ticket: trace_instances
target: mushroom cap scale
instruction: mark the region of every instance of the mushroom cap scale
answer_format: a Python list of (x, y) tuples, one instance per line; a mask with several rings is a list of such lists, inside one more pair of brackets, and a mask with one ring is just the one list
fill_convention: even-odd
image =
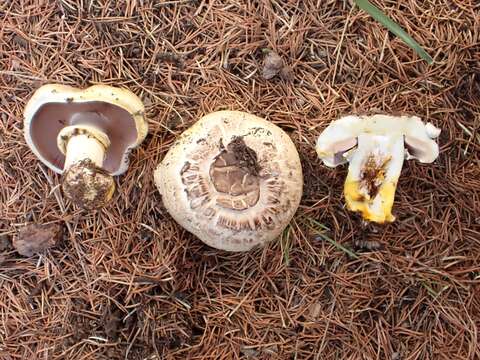
[(144, 107), (140, 99), (130, 91), (105, 85), (95, 85), (85, 89), (78, 89), (67, 85), (47, 84), (37, 90), (27, 104), (24, 111), (24, 130), (26, 142), (35, 154), (44, 164), (57, 173), (63, 173), (65, 157), (57, 145), (57, 136), (62, 129), (68, 126), (84, 124), (97, 127), (109, 136), (111, 145), (107, 150), (104, 165), (104, 169), (112, 175), (119, 175), (126, 171), (128, 164), (128, 153), (144, 140), (148, 131), (148, 125), (144, 117)]
[(212, 247), (230, 251), (243, 251), (275, 239), (285, 228), (298, 208), (302, 192), (303, 181), (300, 160), (294, 144), (285, 132), (278, 127), (261, 118), (240, 111), (219, 111), (204, 116), (180, 136), (155, 171), (155, 182), (162, 196), (164, 205), (175, 220), (186, 229)]

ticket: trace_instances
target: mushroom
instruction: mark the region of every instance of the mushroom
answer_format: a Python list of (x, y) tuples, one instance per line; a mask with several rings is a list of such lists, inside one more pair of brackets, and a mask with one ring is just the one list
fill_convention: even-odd
[(257, 245), (262, 245), (278, 237), (288, 224), (299, 206), (303, 184), (302, 171), (299, 156), (293, 143), (286, 133), (278, 127), (259, 117), (244, 112), (234, 111), (218, 111), (205, 116), (184, 132), (170, 149), (155, 171), (155, 181), (167, 210), (180, 225), (212, 247), (229, 251), (246, 251)]
[(402, 116), (375, 115), (371, 116), (347, 116), (332, 122), (322, 133), (317, 140), (316, 149), (318, 155), (328, 167), (332, 167), (349, 162), (349, 169), (344, 187), (344, 191), (347, 207), (352, 211), (360, 212), (365, 220), (381, 223), (394, 221), (395, 217), (391, 214), (396, 188), (404, 159), (416, 159), (422, 163), (431, 163), (438, 157), (439, 151), (438, 144), (433, 140), (439, 136), (441, 130), (429, 123), (425, 124), (418, 117)]
[(33, 152), (44, 164), (55, 172), (63, 175), (62, 187), (66, 196), (80, 207), (87, 209), (96, 209), (105, 205), (112, 198), (115, 188), (113, 177), (124, 173), (128, 167), (128, 156), (131, 149), (139, 145), (147, 135), (148, 126), (144, 116), (144, 107), (140, 99), (130, 91), (103, 85), (95, 85), (83, 90), (63, 85), (50, 84), (41, 87), (37, 90), (27, 104), (24, 111), (24, 131), (26, 142)]

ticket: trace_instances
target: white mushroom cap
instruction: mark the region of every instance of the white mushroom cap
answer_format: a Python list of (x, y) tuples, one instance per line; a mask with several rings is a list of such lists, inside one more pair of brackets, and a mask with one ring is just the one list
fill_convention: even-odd
[(209, 245), (216, 248), (231, 251), (245, 251), (257, 245), (261, 245), (278, 237), (288, 224), (298, 208), (302, 193), (303, 180), (300, 160), (294, 144), (285, 132), (268, 121), (247, 113), (236, 111), (219, 111), (204, 116), (182, 135), (171, 148), (155, 172), (155, 182), (162, 196), (164, 205), (175, 220), (183, 227)]
[(371, 116), (347, 116), (333, 122), (324, 130), (317, 140), (316, 151), (326, 166), (333, 167), (350, 161), (348, 176), (345, 183), (344, 192), (348, 208), (353, 211), (359, 211), (366, 220), (378, 222), (393, 221), (394, 217), (391, 213), (396, 188), (404, 159), (416, 159), (423, 163), (431, 163), (438, 157), (439, 151), (438, 145), (433, 139), (439, 136), (440, 130), (429, 123), (425, 124), (417, 117), (404, 116), (375, 115)]
[(112, 146), (106, 150), (104, 169), (113, 176), (120, 175), (127, 170), (129, 161), (128, 156), (131, 150), (139, 145), (146, 137), (148, 130), (148, 125), (144, 115), (144, 106), (142, 102), (135, 94), (128, 90), (104, 85), (94, 85), (84, 89), (80, 89), (69, 86), (56, 84), (48, 84), (39, 88), (28, 102), (24, 110), (24, 134), (27, 144), (42, 163), (57, 173), (62, 174), (64, 170), (65, 156), (57, 146), (57, 138), (60, 131), (65, 127), (78, 124), (78, 119), (74, 116), (81, 111), (98, 114), (103, 124), (95, 124), (96, 119), (87, 119), (90, 125), (98, 127), (108, 135)]

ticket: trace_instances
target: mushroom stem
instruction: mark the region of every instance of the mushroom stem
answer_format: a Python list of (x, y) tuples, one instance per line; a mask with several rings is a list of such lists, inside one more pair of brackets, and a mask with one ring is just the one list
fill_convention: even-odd
[(105, 154), (105, 147), (94, 137), (87, 134), (80, 134), (71, 137), (67, 144), (66, 151), (66, 156), (64, 170), (68, 170), (72, 165), (80, 161), (85, 160), (89, 160), (95, 164), (96, 166), (102, 168)]
[(64, 128), (59, 134), (57, 141), (59, 148), (66, 156), (64, 168), (64, 174), (62, 184), (63, 189), (66, 196), (80, 207), (87, 209), (96, 209), (102, 207), (112, 198), (115, 188), (115, 186), (112, 175), (103, 169), (103, 165), (105, 154), (105, 150), (109, 147), (110, 143), (107, 135), (98, 129), (91, 126), (83, 125), (81, 126), (72, 126)]
[(110, 145), (110, 141), (107, 135), (102, 131), (96, 127), (89, 125), (74, 125), (63, 128), (57, 138), (57, 145), (66, 158), (64, 166), (64, 171), (66, 171), (73, 165), (81, 161), (87, 160), (98, 167), (102, 169), (106, 150)]
[(392, 214), (392, 210), (396, 188), (401, 171), (405, 155), (403, 136), (399, 135), (390, 136), (384, 135), (362, 134), (358, 136), (358, 147), (353, 153), (350, 160), (349, 171), (345, 182), (344, 191), (347, 205), (350, 210), (361, 212), (364, 219), (381, 223), (386, 222), (392, 222), (395, 218)]

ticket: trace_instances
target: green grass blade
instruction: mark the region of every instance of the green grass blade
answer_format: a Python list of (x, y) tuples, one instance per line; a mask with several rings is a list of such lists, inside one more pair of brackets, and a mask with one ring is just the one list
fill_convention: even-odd
[(316, 234), (334, 246), (339, 250), (342, 251), (348, 255), (352, 258), (357, 259), (359, 259), (359, 256), (355, 253), (349, 249), (343, 246), (331, 238), (324, 234), (319, 232)]
[[(311, 218), (307, 218), (314, 226), (310, 225), (310, 228), (316, 232), (316, 235), (320, 236), (323, 239), (327, 241), (334, 246), (339, 250), (342, 251), (347, 254), (351, 257), (355, 259), (359, 259), (359, 257), (356, 253), (340, 244), (328, 236), (319, 231), (318, 228), (320, 228), (323, 230), (329, 230), (326, 226)], [(317, 228), (313, 227), (316, 226)]]
[(289, 266), (290, 261), (289, 257), (290, 245), (290, 226), (288, 226), (282, 234), (281, 241), (281, 246), (283, 251), (284, 257), (284, 259), (286, 266)]
[(374, 5), (367, 0), (355, 0), (356, 4), (363, 10), (383, 25), (390, 31), (401, 39), (410, 47), (422, 58), (429, 64), (433, 64), (433, 60), (427, 52), (411, 37), (396, 23), (391, 19), (384, 13)]

